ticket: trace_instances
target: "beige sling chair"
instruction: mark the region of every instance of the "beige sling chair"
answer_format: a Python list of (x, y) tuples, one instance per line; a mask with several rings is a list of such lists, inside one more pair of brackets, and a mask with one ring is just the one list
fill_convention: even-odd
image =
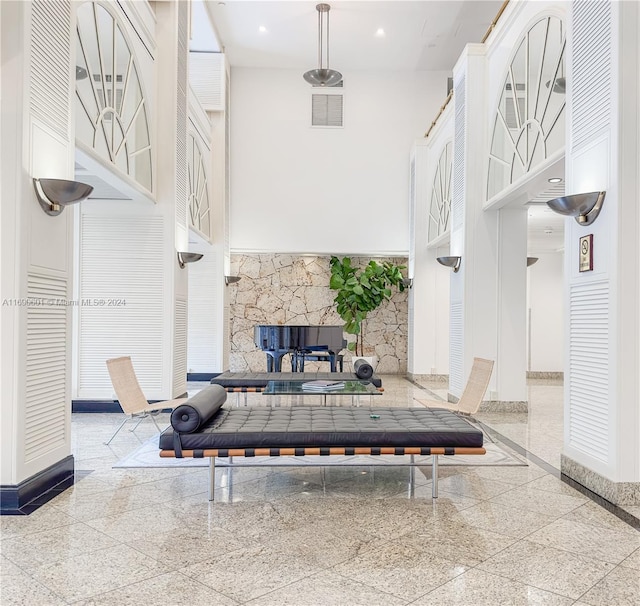
[(151, 419), (159, 431), (161, 431), (155, 418), (162, 409), (172, 409), (185, 402), (187, 398), (181, 398), (149, 404), (142, 391), (137, 379), (130, 356), (108, 359), (106, 363), (114, 390), (121, 407), (127, 416), (105, 444), (109, 444), (115, 437), (129, 419), (137, 419), (137, 424), (130, 430), (134, 432), (140, 422), (147, 417)]
[(416, 401), (429, 408), (445, 408), (464, 415), (474, 415), (479, 409), (488, 386), (492, 372), (494, 361), (476, 357), (474, 358), (472, 368), (466, 386), (460, 399), (456, 404), (445, 401), (435, 400), (424, 400), (416, 398)]

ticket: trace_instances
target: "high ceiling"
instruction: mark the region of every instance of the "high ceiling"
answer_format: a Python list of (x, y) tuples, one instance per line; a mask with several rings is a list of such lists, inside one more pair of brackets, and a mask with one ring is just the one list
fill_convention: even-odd
[[(330, 66), (340, 71), (347, 80), (350, 70), (434, 70), (450, 72), (468, 42), (480, 42), (503, 4), (503, 0), (462, 0), (378, 1), (349, 0), (330, 2)], [(246, 67), (296, 69), (302, 73), (317, 66), (318, 30), (318, 14), (315, 1), (192, 0), (192, 27), (191, 50), (225, 52), (232, 67)], [(547, 208), (541, 201), (564, 193), (547, 191), (529, 207), (529, 250), (536, 253), (562, 250), (564, 219)], [(376, 35), (379, 29), (384, 30), (384, 35)]]
[[(480, 42), (503, 3), (503, 0), (468, 0), (370, 1), (350, 0), (330, 3), (330, 62), (332, 67), (345, 73), (349, 70), (451, 70), (467, 42)], [(285, 1), (205, 0), (225, 51), (232, 66), (283, 68), (306, 70), (317, 66), (318, 35), (316, 1)], [(212, 50), (210, 36), (200, 33), (203, 19), (194, 19), (192, 50)], [(376, 34), (381, 27), (385, 35)]]

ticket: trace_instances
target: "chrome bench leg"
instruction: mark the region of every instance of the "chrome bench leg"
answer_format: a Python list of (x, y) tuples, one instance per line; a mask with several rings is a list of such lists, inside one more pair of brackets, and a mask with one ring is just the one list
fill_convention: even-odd
[(432, 498), (438, 498), (438, 455), (432, 455)]
[(415, 459), (413, 453), (410, 457), (409, 477), (408, 496), (412, 499), (415, 495)]
[(209, 501), (214, 501), (215, 476), (215, 457), (210, 457), (209, 474)]

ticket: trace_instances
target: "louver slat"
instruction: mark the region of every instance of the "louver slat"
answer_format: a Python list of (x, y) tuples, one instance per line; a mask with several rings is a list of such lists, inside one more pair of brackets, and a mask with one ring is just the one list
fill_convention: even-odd
[(463, 307), (461, 303), (452, 303), (450, 309), (450, 391), (454, 393), (461, 393), (463, 388), (463, 357), (464, 353), (463, 348)]
[(176, 219), (177, 225), (187, 229), (187, 209), (188, 197), (187, 184), (188, 180), (187, 171), (187, 105), (188, 69), (187, 65), (188, 53), (188, 22), (189, 8), (187, 2), (178, 2), (178, 56), (177, 77), (176, 156)]
[(33, 0), (32, 4), (31, 47), (30, 108), (33, 115), (52, 128), (67, 141), (69, 137), (70, 116), (69, 105), (69, 77), (70, 65), (71, 5), (68, 0), (53, 2), (41, 0)]
[(190, 269), (188, 307), (188, 372), (205, 373), (213, 372), (222, 366), (222, 362), (218, 360), (217, 350), (214, 344), (220, 340), (220, 331), (215, 311), (218, 305), (219, 292), (218, 287), (219, 282), (207, 276), (218, 276), (219, 255), (213, 254), (208, 254)]
[(572, 148), (576, 149), (590, 140), (593, 136), (610, 123), (611, 117), (611, 35), (612, 23), (610, 2), (594, 2), (590, 0), (577, 0), (572, 3), (573, 11), (572, 52), (573, 61), (572, 68), (572, 91), (573, 114), (571, 140)]
[(465, 172), (466, 122), (466, 80), (463, 76), (455, 85), (454, 94), (455, 113), (454, 122), (455, 126), (454, 139), (453, 191), (452, 200), (452, 212), (453, 222), (452, 229), (455, 231), (462, 227), (463, 223), (465, 187)]
[[(137, 376), (145, 393), (162, 388), (163, 329), (163, 298), (165, 279), (163, 268), (163, 217), (103, 216), (83, 215), (81, 220), (80, 265), (80, 300), (89, 301), (111, 299), (124, 302), (124, 306), (103, 306), (83, 305), (79, 307), (79, 397), (94, 397), (97, 391), (109, 398), (113, 392), (105, 362), (110, 357), (130, 355), (134, 361)], [(135, 251), (135, 268), (131, 262), (132, 245)]]
[(67, 307), (63, 305), (46, 305), (46, 301), (64, 299), (67, 291), (67, 279), (29, 273), (27, 280), (27, 298), (41, 301), (42, 305), (30, 305), (27, 310), (25, 411), (25, 463), (37, 457), (63, 445), (66, 439), (65, 430), (69, 412), (66, 399), (66, 371), (68, 366), (67, 323)]
[(609, 345), (608, 328), (609, 314), (608, 283), (591, 284), (572, 286), (570, 297), (570, 421), (570, 445), (605, 463), (608, 459), (609, 412), (608, 407), (609, 381)]
[(175, 300), (175, 326), (174, 355), (174, 393), (180, 393), (186, 392), (187, 362), (187, 301), (182, 299)]

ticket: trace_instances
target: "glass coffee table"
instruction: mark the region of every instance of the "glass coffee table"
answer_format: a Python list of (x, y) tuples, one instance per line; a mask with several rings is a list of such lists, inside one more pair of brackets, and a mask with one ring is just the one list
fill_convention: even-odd
[(342, 386), (337, 388), (330, 387), (321, 389), (305, 389), (304, 386), (305, 381), (300, 380), (294, 381), (277, 381), (273, 380), (268, 382), (266, 387), (262, 392), (263, 395), (275, 395), (318, 396), (322, 397), (323, 405), (326, 405), (327, 396), (351, 396), (352, 400), (352, 404), (360, 405), (360, 396), (374, 396), (383, 394), (372, 382), (358, 381), (344, 381)]

